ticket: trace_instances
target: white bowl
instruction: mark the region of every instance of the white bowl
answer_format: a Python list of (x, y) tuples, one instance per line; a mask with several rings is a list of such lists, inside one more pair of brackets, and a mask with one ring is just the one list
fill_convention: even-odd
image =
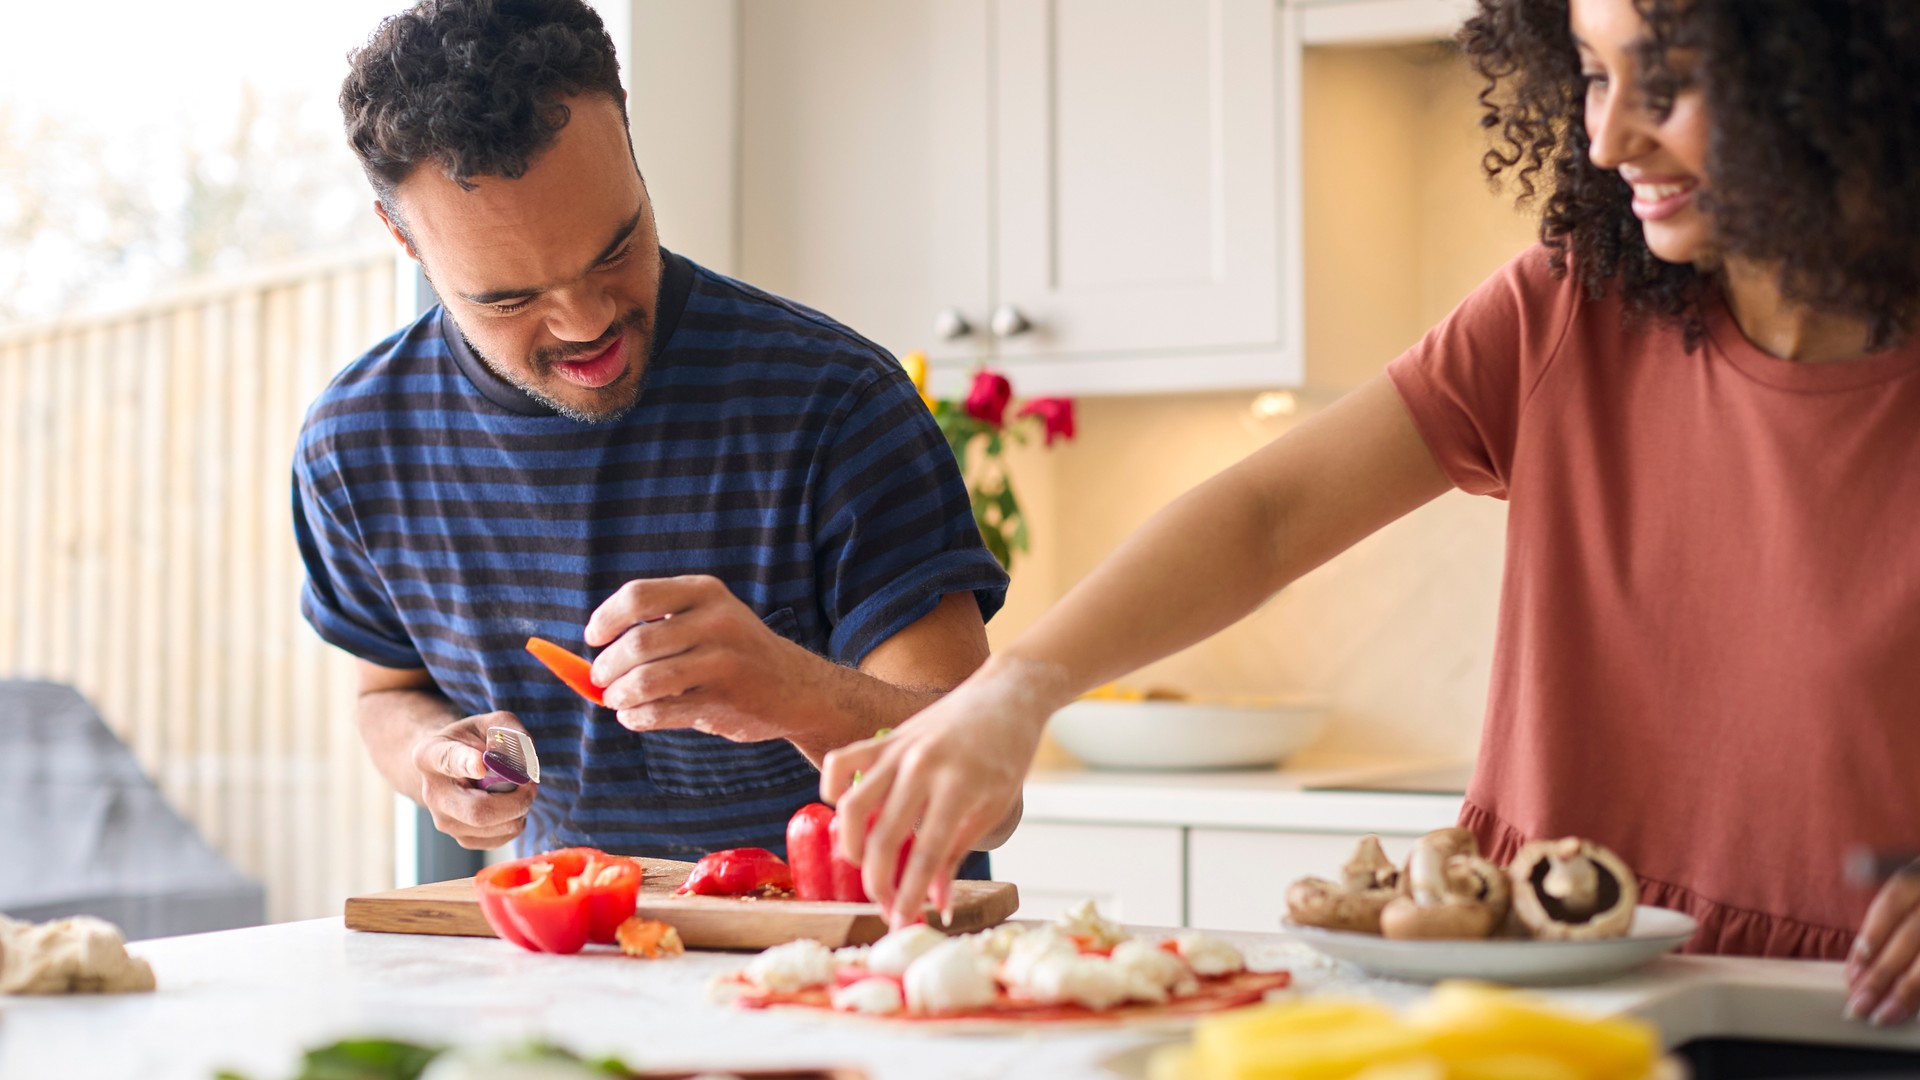
[(1325, 711), (1318, 703), (1214, 704), (1179, 701), (1130, 701), (1078, 700), (1054, 714), (1048, 730), (1062, 747), (1089, 767), (1152, 770), (1216, 769), (1272, 766), (1319, 736), (1326, 722)]

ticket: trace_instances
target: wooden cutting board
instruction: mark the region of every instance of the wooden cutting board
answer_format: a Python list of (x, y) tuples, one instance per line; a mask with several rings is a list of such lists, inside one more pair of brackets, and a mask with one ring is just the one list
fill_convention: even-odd
[[(686, 879), (694, 863), (643, 858), (644, 878), (636, 915), (673, 924), (689, 949), (762, 949), (807, 937), (833, 948), (872, 943), (888, 931), (875, 904), (815, 901), (742, 899), (675, 895), (673, 891)], [(472, 877), (350, 898), (345, 905), (345, 926), (360, 931), (460, 936), (495, 936), (482, 915), (473, 891)], [(958, 881), (954, 887), (952, 924), (944, 926), (929, 912), (929, 921), (950, 933), (967, 933), (999, 925), (1018, 908), (1017, 887), (1006, 882)]]

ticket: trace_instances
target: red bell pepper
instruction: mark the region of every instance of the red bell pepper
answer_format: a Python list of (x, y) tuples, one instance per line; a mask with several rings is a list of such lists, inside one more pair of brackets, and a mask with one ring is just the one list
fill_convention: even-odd
[(833, 850), (831, 836), (835, 812), (833, 808), (821, 803), (812, 803), (800, 808), (790, 819), (786, 832), (787, 852), (797, 897), (803, 900), (837, 900), (834, 871), (844, 862)]
[[(835, 809), (819, 802), (802, 807), (791, 819), (787, 829), (787, 850), (799, 899), (867, 902), (869, 898), (864, 888), (860, 869), (839, 855), (839, 818)], [(910, 834), (902, 848), (896, 871), (896, 884), (914, 844)]]
[(569, 848), (488, 867), (477, 876), (475, 886), (482, 912), (497, 936), (535, 952), (576, 953), (589, 941), (613, 945), (617, 927), (634, 913), (644, 873), (640, 862), (589, 848)]
[(570, 688), (597, 706), (605, 706), (601, 688), (591, 681), (591, 662), (549, 641), (536, 637), (529, 637), (525, 647), (529, 652)]
[(786, 862), (769, 850), (760, 848), (739, 848), (715, 852), (700, 859), (686, 881), (677, 889), (676, 893), (710, 896), (762, 896), (793, 891), (795, 884), (794, 877)]

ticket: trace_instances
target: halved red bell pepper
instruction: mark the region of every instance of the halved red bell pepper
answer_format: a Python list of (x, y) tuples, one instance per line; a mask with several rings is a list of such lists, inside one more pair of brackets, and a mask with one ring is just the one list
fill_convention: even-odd
[[(869, 898), (864, 888), (860, 869), (838, 855), (839, 818), (836, 809), (818, 802), (800, 808), (791, 818), (787, 830), (787, 851), (794, 878), (796, 894), (800, 899), (867, 902)], [(902, 848), (896, 871), (896, 883), (912, 850), (913, 838), (910, 834)]]
[(676, 893), (710, 896), (762, 896), (793, 891), (796, 882), (786, 862), (769, 850), (760, 848), (739, 848), (714, 852), (700, 859), (686, 881), (677, 889)]
[(538, 637), (530, 637), (524, 647), (564, 683), (593, 704), (605, 707), (602, 688), (593, 683), (591, 677), (591, 662), (572, 653), (559, 645)]
[(483, 914), (498, 936), (535, 952), (576, 953), (589, 941), (613, 945), (617, 927), (634, 913), (643, 877), (642, 865), (635, 860), (589, 848), (568, 848), (488, 867), (476, 877), (475, 888)]

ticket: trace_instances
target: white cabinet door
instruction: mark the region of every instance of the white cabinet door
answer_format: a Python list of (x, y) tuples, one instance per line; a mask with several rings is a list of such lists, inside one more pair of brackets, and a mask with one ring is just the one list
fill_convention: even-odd
[(1183, 831), (1180, 827), (1086, 825), (1031, 822), (1023, 824), (1006, 844), (992, 853), (994, 879), (1014, 882), (1020, 890), (1020, 918), (1051, 919), (1082, 900), (1093, 899), (1103, 914), (1122, 922), (1155, 926), (1182, 925)]
[[(744, 280), (819, 308), (896, 353), (924, 348), (938, 364), (941, 394), (955, 393), (980, 362), (1005, 367), (1022, 395), (1156, 392), (1278, 385), (1298, 381), (1299, 363), (1281, 331), (1281, 25), (1274, 0), (743, 0), (738, 9), (738, 273)], [(1002, 307), (1032, 324), (1024, 333), (994, 333), (993, 314)]]
[[(978, 0), (745, 0), (739, 16), (740, 111), (739, 159), (740, 277), (758, 286), (813, 306), (897, 354), (924, 349), (936, 359), (970, 360), (983, 348), (989, 305), (989, 113), (987, 11)], [(951, 309), (976, 330), (946, 342), (935, 336), (936, 316)]]
[(1270, 0), (1001, 0), (996, 10), (996, 304), (1020, 312), (1033, 329), (996, 340), (1002, 358), (1274, 345), (1280, 340), (1277, 3)]
[[(1333, 877), (1351, 856), (1362, 834), (1300, 833), (1198, 828), (1189, 830), (1187, 893), (1189, 925), (1202, 929), (1276, 932), (1285, 914), (1284, 890), (1292, 881), (1305, 876)], [(1383, 846), (1394, 861), (1402, 861), (1414, 837), (1382, 836)]]

